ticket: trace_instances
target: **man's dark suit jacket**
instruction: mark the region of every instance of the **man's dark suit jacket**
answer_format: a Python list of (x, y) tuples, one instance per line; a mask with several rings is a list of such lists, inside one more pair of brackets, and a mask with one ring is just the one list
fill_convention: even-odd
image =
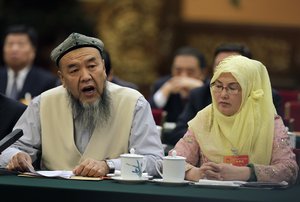
[(9, 98), (0, 93), (0, 136), (0, 140), (10, 133), (12, 130), (15, 124), (23, 113), (27, 106), (15, 100)]
[[(166, 104), (163, 110), (167, 112), (167, 114), (165, 120), (167, 122), (176, 122), (178, 117), (183, 110), (186, 103), (186, 100), (181, 99), (181, 98), (180, 94), (170, 94), (170, 95)], [(149, 100), (149, 102), (151, 106), (151, 108), (157, 109), (158, 108), (155, 103), (153, 99), (154, 94), (164, 85), (164, 83), (168, 81), (171, 77), (172, 76), (165, 76), (156, 81), (153, 85), (153, 86), (151, 90), (151, 96)]]
[[(162, 135), (162, 141), (164, 144), (175, 145), (179, 139), (183, 137), (183, 136), (186, 132), (188, 128), (187, 122), (191, 120), (191, 119), (195, 117), (198, 112), (210, 104), (212, 100), (210, 90), (210, 86), (209, 82), (206, 82), (204, 86), (194, 89), (190, 92), (190, 95), (189, 100), (185, 107), (183, 111), (178, 118), (178, 120), (176, 123), (176, 127), (172, 131), (166, 132)], [(276, 109), (279, 115), (282, 115), (280, 110), (281, 108), (281, 98), (278, 92), (274, 89), (272, 89), (273, 102)]]
[[(19, 100), (25, 97), (25, 95), (28, 91), (31, 94), (32, 98), (37, 96), (43, 92), (47, 90), (57, 86), (57, 84), (58, 78), (54, 75), (52, 73), (48, 72), (47, 71), (37, 67), (32, 67), (28, 73), (26, 78), (22, 89), (19, 93), (17, 99)], [(5, 68), (0, 68), (0, 92), (4, 94), (6, 93), (7, 81), (7, 69)]]
[(135, 84), (131, 82), (126, 81), (119, 78), (120, 77), (113, 76), (113, 80), (112, 78), (111, 82), (119, 85), (124, 87), (128, 87), (136, 90), (139, 90), (138, 86)]

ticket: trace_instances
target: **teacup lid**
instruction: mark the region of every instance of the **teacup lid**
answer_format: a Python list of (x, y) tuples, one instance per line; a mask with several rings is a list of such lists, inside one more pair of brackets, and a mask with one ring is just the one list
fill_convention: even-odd
[(144, 156), (143, 155), (135, 154), (135, 150), (136, 149), (132, 148), (130, 149), (130, 153), (128, 153), (120, 155), (121, 157), (130, 158), (143, 158)]
[(177, 160), (185, 160), (186, 158), (182, 156), (177, 156), (177, 153), (175, 149), (174, 151), (173, 149), (172, 154), (171, 156), (165, 156), (164, 159)]

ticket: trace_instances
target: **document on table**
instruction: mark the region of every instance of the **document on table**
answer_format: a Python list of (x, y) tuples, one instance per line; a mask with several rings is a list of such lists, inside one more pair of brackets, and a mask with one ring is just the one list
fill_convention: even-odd
[(288, 183), (284, 181), (280, 182), (255, 182), (237, 181), (225, 181), (213, 180), (201, 179), (197, 182), (194, 182), (193, 185), (195, 185), (207, 187), (226, 188), (236, 188), (240, 187), (245, 188), (266, 188), (270, 189), (279, 188), (286, 188), (288, 187)]
[(91, 180), (95, 181), (99, 180), (103, 180), (103, 178), (99, 177), (90, 177), (78, 176), (74, 175), (72, 171), (60, 170), (50, 171), (46, 171), (40, 170), (42, 171), (26, 172), (22, 173), (17, 176), (30, 177), (40, 177), (55, 178), (59, 178), (75, 180), (87, 180), (91, 181)]
[(56, 177), (61, 178), (69, 179), (73, 176), (74, 176), (73, 172), (71, 171), (62, 170), (48, 171), (43, 171), (45, 170), (38, 171), (32, 170), (29, 172), (25, 172), (20, 175), (25, 176), (39, 176), (43, 177), (56, 178)]
[(63, 170), (47, 171), (43, 170), (37, 171), (35, 170), (31, 167), (29, 167), (29, 172), (25, 172), (21, 174), (19, 174), (19, 176), (34, 177), (40, 177), (57, 178), (69, 179), (78, 180), (102, 180), (102, 178), (98, 177), (91, 177), (77, 176), (71, 171)]
[(195, 185), (205, 186), (209, 186), (214, 187), (212, 186), (219, 187), (239, 187), (244, 184), (248, 182), (242, 181), (225, 181), (213, 180), (201, 179), (197, 182), (193, 183)]

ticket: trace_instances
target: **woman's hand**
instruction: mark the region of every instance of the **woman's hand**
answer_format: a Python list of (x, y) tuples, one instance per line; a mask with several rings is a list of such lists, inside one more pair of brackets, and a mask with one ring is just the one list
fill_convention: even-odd
[(207, 162), (209, 163), (204, 163), (200, 168), (194, 167), (188, 171), (186, 173), (186, 179), (188, 180), (197, 181), (200, 179), (221, 180), (236, 180), (247, 181), (249, 178), (251, 173), (250, 168), (249, 168), (245, 166), (240, 167), (238, 166), (234, 166), (230, 164), (220, 163), (219, 164), (211, 162)]
[[(206, 176), (208, 173), (210, 176), (211, 171), (215, 169), (209, 165), (211, 164), (209, 163), (204, 163), (200, 168), (198, 167), (192, 167), (191, 169), (186, 172), (185, 178), (188, 180), (195, 181), (199, 181), (199, 179), (204, 179), (208, 178)], [(218, 175), (220, 174), (216, 174), (217, 176)], [(215, 175), (215, 173), (214, 174), (211, 175), (214, 175)]]
[(251, 172), (250, 168), (245, 166), (236, 166), (229, 164), (223, 163), (219, 163), (221, 164), (214, 164), (210, 166), (215, 167), (213, 166), (218, 167), (220, 175), (220, 179), (218, 180), (235, 180), (246, 181), (250, 178)]

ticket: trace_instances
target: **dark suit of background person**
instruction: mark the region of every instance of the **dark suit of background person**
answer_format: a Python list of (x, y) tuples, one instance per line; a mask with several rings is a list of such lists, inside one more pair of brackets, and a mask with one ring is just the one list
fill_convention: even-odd
[[(191, 91), (189, 96), (189, 100), (185, 107), (183, 111), (178, 118), (176, 123), (176, 127), (172, 131), (164, 132), (162, 136), (162, 143), (170, 145), (175, 145), (179, 139), (183, 137), (186, 132), (188, 127), (187, 123), (196, 116), (197, 112), (204, 108), (211, 103), (210, 82), (206, 82), (203, 87), (196, 88)], [(245, 45), (234, 43), (226, 43), (218, 46), (215, 51), (214, 55), (214, 59), (213, 70), (219, 62), (226, 57), (230, 55), (236, 55), (240, 54), (249, 58), (253, 57), (250, 51)], [(276, 90), (272, 89), (273, 102), (278, 113), (280, 116), (281, 102), (281, 98)]]
[[(0, 92), (13, 99), (20, 100), (24, 98), (26, 93), (30, 94), (32, 98), (51, 88), (56, 87), (58, 78), (50, 72), (47, 71), (33, 65), (36, 54), (37, 42), (37, 35), (34, 29), (30, 27), (23, 25), (15, 25), (8, 28), (5, 33), (3, 47), (3, 58), (5, 65), (4, 67), (0, 69)], [(13, 96), (11, 94), (13, 75), (25, 75), (24, 83), (19, 83), (17, 95)], [(28, 72), (26, 75), (26, 68), (28, 68)], [(10, 78), (9, 71), (12, 73)]]
[(107, 76), (107, 80), (111, 82), (119, 85), (124, 87), (128, 87), (137, 90), (139, 90), (138, 86), (135, 84), (134, 83), (123, 80), (114, 75), (114, 73), (112, 67), (112, 63), (111, 61), (109, 52), (106, 50), (104, 50), (103, 53), (103, 57), (105, 64), (106, 72)]
[(23, 104), (17, 101), (7, 97), (4, 95), (0, 93), (0, 140), (4, 138), (5, 136), (11, 132), (15, 124), (21, 115), (22, 115), (26, 108), (26, 105)]
[[(165, 119), (166, 122), (176, 122), (178, 117), (182, 111), (187, 101), (190, 90), (203, 85), (205, 81), (206, 77), (205, 73), (206, 63), (204, 55), (198, 50), (194, 48), (190, 47), (182, 47), (175, 52), (173, 59), (173, 63), (171, 69), (171, 75), (163, 77), (159, 79), (155, 82), (151, 88), (151, 95), (149, 101), (152, 109), (162, 109), (167, 112)], [(168, 96), (165, 96), (166, 102), (164, 106), (158, 106), (155, 97), (158, 92), (163, 92), (165, 87), (169, 82), (169, 87), (174, 89), (167, 91), (169, 92)], [(180, 81), (189, 81), (177, 89), (174, 88), (177, 83), (184, 83)]]

